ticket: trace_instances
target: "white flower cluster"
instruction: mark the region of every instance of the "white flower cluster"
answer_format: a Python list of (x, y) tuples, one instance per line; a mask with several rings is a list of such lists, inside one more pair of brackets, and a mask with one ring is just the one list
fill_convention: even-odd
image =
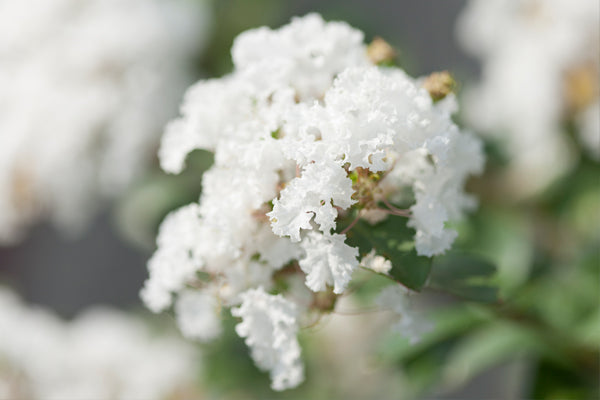
[(463, 47), (482, 61), (482, 77), (478, 85), (466, 93), (465, 114), (473, 125), (484, 133), (496, 135), (502, 141), (511, 160), (510, 178), (515, 184), (515, 189), (525, 195), (534, 193), (546, 187), (554, 179), (567, 171), (573, 163), (573, 147), (565, 131), (565, 117), (573, 116), (578, 126), (581, 142), (593, 157), (600, 160), (600, 106), (599, 97), (600, 52), (600, 5), (597, 1), (583, 0), (471, 0), (458, 20), (457, 32)]
[[(204, 340), (219, 333), (215, 326), (219, 305), (234, 307), (231, 313), (242, 318), (237, 330), (251, 348), (256, 364), (271, 371), (274, 389), (280, 390), (298, 385), (302, 378), (296, 334), (298, 314), (306, 307), (280, 295), (270, 295), (257, 287), (273, 288), (274, 276), (305, 275), (305, 285), (314, 292), (332, 290), (334, 295), (343, 293), (359, 263), (359, 250), (347, 244), (345, 232), (336, 232), (339, 220), (360, 207), (364, 213), (380, 212), (376, 220), (395, 213), (410, 216), (409, 223), (414, 229), (417, 253), (429, 256), (448, 250), (456, 234), (444, 225), (475, 203), (462, 189), (467, 175), (481, 171), (483, 161), (479, 141), (460, 131), (450, 118), (456, 107), (453, 94), (435, 103), (421, 80), (412, 79), (399, 69), (379, 67), (369, 61), (362, 33), (341, 22), (324, 22), (320, 16), (311, 13), (277, 30), (261, 28), (245, 32), (236, 38), (232, 51), (235, 71), (222, 78), (199, 82), (189, 89), (181, 110), (182, 116), (168, 126), (159, 152), (162, 168), (176, 174), (183, 169), (187, 153), (197, 148), (215, 152), (215, 165), (203, 175), (201, 200), (174, 212), (163, 222), (157, 240), (158, 248), (148, 265), (150, 275), (141, 294), (147, 306), (157, 312), (168, 308), (173, 302), (184, 333)], [(404, 200), (407, 189), (415, 194), (413, 206), (401, 212), (391, 204)], [(187, 296), (188, 290), (202, 291), (193, 301)], [(194, 314), (204, 322), (196, 324), (188, 319)], [(379, 202), (386, 202), (391, 208), (379, 211)]]
[(30, 399), (160, 399), (194, 390), (194, 372), (198, 363), (194, 349), (178, 339), (153, 334), (140, 320), (115, 311), (100, 309), (89, 311), (70, 322), (64, 322), (48, 311), (23, 305), (11, 292), (0, 288), (0, 398), (5, 399), (25, 398)]
[(99, 198), (118, 194), (149, 165), (158, 144), (161, 128), (175, 113), (178, 99), (192, 79), (191, 60), (202, 45), (208, 23), (204, 3), (181, 0), (0, 0), (0, 243), (18, 241), (26, 225), (42, 217), (48, 217), (61, 228), (74, 229), (81, 227), (97, 205)]

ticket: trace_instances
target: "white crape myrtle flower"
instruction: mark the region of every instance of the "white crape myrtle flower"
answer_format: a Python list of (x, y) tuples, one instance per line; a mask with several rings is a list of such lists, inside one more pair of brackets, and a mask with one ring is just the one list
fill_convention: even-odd
[(388, 309), (399, 316), (399, 319), (393, 324), (392, 329), (396, 332), (407, 338), (411, 344), (419, 343), (423, 335), (431, 331), (434, 327), (433, 323), (424, 317), (421, 312), (415, 310), (410, 301), (410, 291), (399, 285), (392, 285), (384, 288), (376, 299), (376, 303), (384, 309)]
[(360, 264), (362, 267), (370, 269), (378, 273), (387, 274), (391, 271), (392, 267), (391, 262), (384, 257), (376, 254), (375, 250), (373, 250), (370, 252), (361, 259)]
[[(233, 314), (243, 317), (257, 306), (266, 317), (260, 338), (273, 336), (270, 311), (252, 301), (277, 304), (274, 309), (285, 308), (295, 302), (298, 311), (286, 313), (285, 346), (293, 346), (294, 359), (290, 360), (288, 350), (256, 347), (253, 329), (259, 329), (245, 320), (238, 332), (247, 338), (255, 360), (263, 368), (270, 370), (274, 389), (294, 387), (302, 380), (293, 338), (296, 314), (308, 315), (313, 308), (332, 309), (335, 298), (345, 292), (359, 263), (359, 249), (347, 243), (346, 224), (352, 214), (372, 223), (396, 217), (399, 224), (408, 224), (415, 229), (415, 247), (420, 255), (441, 254), (450, 247), (456, 235), (445, 223), (476, 205), (475, 200), (462, 191), (467, 176), (480, 172), (483, 166), (481, 144), (473, 136), (461, 132), (451, 119), (457, 107), (453, 94), (434, 101), (423, 80), (412, 78), (398, 68), (377, 67), (368, 57), (362, 33), (341, 22), (326, 22), (317, 13), (293, 19), (291, 23), (275, 31), (265, 27), (244, 32), (235, 39), (232, 51), (234, 70), (223, 78), (200, 81), (189, 89), (181, 107), (181, 117), (167, 126), (158, 155), (165, 172), (181, 173), (188, 153), (198, 148), (214, 153), (215, 164), (202, 176), (202, 193), (198, 202), (175, 211), (164, 220), (157, 239), (158, 248), (147, 266), (150, 274), (141, 296), (150, 309), (157, 312), (167, 309), (175, 302), (175, 312), (181, 314), (180, 298), (192, 291), (203, 293), (196, 304), (199, 322), (213, 303), (205, 295), (211, 293), (224, 308), (239, 306)], [(182, 331), (197, 337), (212, 337), (213, 323), (197, 323), (191, 314), (179, 318)], [(296, 301), (305, 297), (295, 286), (298, 276), (319, 300)], [(407, 191), (414, 194), (410, 209), (398, 210), (392, 203), (399, 204)], [(255, 288), (286, 295), (285, 298), (267, 295)]]
[[(598, 48), (600, 44), (600, 5), (597, 1), (581, 0), (470, 0), (457, 22), (458, 39), (466, 50), (480, 59), (482, 64), (481, 80), (465, 93), (465, 115), (474, 128), (484, 134), (496, 137), (510, 158), (509, 181), (516, 194), (524, 196), (534, 194), (545, 188), (554, 180), (567, 172), (574, 163), (574, 146), (566, 131), (566, 118), (574, 117), (576, 123), (586, 121), (582, 115), (587, 107), (596, 108), (599, 95), (600, 55)], [(597, 129), (592, 133), (579, 125), (581, 142), (592, 154), (600, 152), (598, 142), (585, 139), (600, 136)]]
[(47, 310), (25, 305), (11, 292), (0, 288), (0, 388), (3, 398), (51, 399), (162, 399), (189, 391), (190, 397), (195, 391), (194, 380), (198, 365), (196, 350), (177, 337), (162, 335), (152, 332), (139, 318), (109, 309), (97, 309), (88, 311), (69, 322), (63, 321)]
[(299, 266), (306, 274), (306, 283), (307, 287), (316, 292), (326, 290), (327, 285), (332, 286), (334, 293), (341, 295), (351, 279), (352, 273), (358, 264), (357, 258), (358, 254), (358, 249), (345, 244), (345, 235), (334, 234), (332, 235), (323, 234), (312, 231), (307, 233), (301, 245), (305, 251), (305, 255), (299, 262)]
[(15, 242), (23, 235), (27, 225), (45, 217), (68, 232), (79, 230), (93, 214), (100, 200), (118, 195), (150, 165), (163, 125), (175, 114), (177, 101), (192, 78), (192, 61), (203, 45), (209, 24), (207, 7), (202, 1), (170, 0), (0, 0), (0, 243)]
[(281, 192), (279, 198), (274, 200), (273, 211), (266, 215), (271, 217), (273, 232), (281, 236), (289, 236), (293, 242), (300, 241), (300, 229), (312, 229), (311, 220), (317, 223), (324, 233), (330, 232), (335, 226), (335, 220), (338, 214), (333, 205), (346, 209), (355, 202), (350, 198), (353, 192), (351, 179), (347, 179), (347, 173), (341, 166), (333, 163), (329, 164), (313, 163), (307, 165), (302, 171), (301, 177), (294, 179)]
[(300, 347), (296, 337), (298, 329), (297, 318), (297, 309), (294, 303), (284, 298), (280, 295), (270, 295), (265, 292), (263, 287), (256, 289), (251, 289), (241, 294), (242, 302), (240, 306), (231, 310), (232, 315), (243, 319), (236, 327), (236, 332), (245, 339), (246, 344), (250, 347), (252, 357), (258, 366), (262, 369), (270, 371), (273, 390), (283, 390), (297, 386), (304, 378), (304, 369), (300, 357)]
[(199, 212), (197, 204), (191, 204), (168, 215), (161, 225), (157, 240), (159, 249), (148, 263), (150, 274), (155, 278), (147, 284), (141, 294), (142, 298), (150, 309), (157, 312), (170, 305), (172, 301), (171, 294), (184, 288), (186, 282), (192, 279), (201, 266), (202, 260), (195, 255), (195, 251), (202, 243), (202, 228), (195, 221)]

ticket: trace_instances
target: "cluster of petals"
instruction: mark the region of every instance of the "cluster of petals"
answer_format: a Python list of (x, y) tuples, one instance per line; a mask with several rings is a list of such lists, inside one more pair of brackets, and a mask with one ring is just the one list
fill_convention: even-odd
[[(306, 287), (315, 292), (331, 289), (336, 294), (344, 293), (359, 262), (359, 250), (347, 244), (345, 233), (336, 231), (341, 213), (347, 214), (357, 202), (350, 173), (359, 169), (383, 174), (379, 187), (381, 197), (395, 203), (409, 188), (415, 195), (408, 223), (414, 228), (417, 252), (428, 257), (448, 250), (456, 234), (445, 226), (447, 220), (459, 217), (476, 202), (462, 190), (466, 177), (482, 169), (483, 160), (479, 141), (458, 129), (451, 117), (457, 106), (453, 94), (435, 103), (420, 80), (412, 78), (398, 68), (380, 67), (369, 61), (362, 33), (341, 22), (326, 22), (317, 14), (308, 14), (279, 29), (260, 28), (244, 32), (235, 39), (232, 51), (235, 71), (223, 77), (198, 82), (188, 90), (181, 108), (181, 117), (168, 125), (158, 152), (163, 170), (176, 174), (183, 170), (188, 153), (198, 148), (215, 154), (215, 164), (203, 176), (200, 201), (169, 214), (159, 230), (158, 248), (149, 263), (150, 274), (141, 296), (156, 313), (169, 307), (174, 301), (176, 313), (184, 291), (197, 290), (214, 295), (220, 305), (235, 307), (233, 313), (244, 320), (237, 330), (246, 340), (256, 364), (271, 371), (272, 387), (278, 390), (298, 385), (302, 375), (296, 362), (296, 342), (287, 337), (295, 331), (295, 314), (280, 295), (269, 295), (256, 288), (272, 289), (274, 273), (294, 265), (304, 274)], [(200, 307), (203, 319), (218, 318), (216, 307)], [(266, 343), (281, 328), (281, 339)], [(264, 333), (271, 325), (275, 331)]]
[(281, 390), (297, 386), (304, 378), (304, 368), (300, 358), (300, 347), (296, 337), (298, 329), (297, 316), (298, 311), (294, 303), (279, 295), (270, 295), (265, 292), (263, 287), (256, 289), (250, 289), (241, 295), (241, 305), (231, 310), (233, 316), (239, 317), (243, 320), (236, 327), (236, 332), (245, 339), (246, 344), (250, 347), (252, 357), (259, 367), (270, 372), (273, 390)]
[(191, 62), (202, 45), (208, 24), (206, 7), (183, 0), (30, 0), (1, 0), (0, 6), (0, 243), (18, 241), (27, 226), (40, 218), (47, 218), (60, 227), (69, 230), (81, 228), (98, 205), (98, 200), (118, 195), (151, 164), (163, 125), (175, 114), (178, 100), (192, 78)]
[(591, 157), (600, 160), (600, 57), (598, 51), (600, 43), (600, 5), (597, 1), (573, 0), (471, 0), (458, 20), (457, 31), (458, 37), (464, 48), (482, 61), (481, 81), (465, 92), (465, 114), (469, 123), (482, 133), (495, 136), (510, 159), (509, 176), (513, 190), (519, 195), (530, 195), (546, 188), (553, 180), (567, 172), (574, 164), (576, 147), (567, 133), (565, 120), (572, 117), (579, 134), (579, 140)]

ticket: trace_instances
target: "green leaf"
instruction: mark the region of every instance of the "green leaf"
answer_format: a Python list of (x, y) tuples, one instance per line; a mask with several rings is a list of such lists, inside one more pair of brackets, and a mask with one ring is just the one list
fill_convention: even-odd
[(463, 254), (450, 253), (449, 255), (434, 258), (429, 286), (457, 296), (466, 300), (490, 303), (497, 301), (498, 297), (498, 288), (494, 281), (496, 273), (496, 267), (485, 259), (474, 256)]
[(432, 259), (417, 255), (413, 241), (414, 231), (406, 226), (406, 220), (399, 217), (391, 217), (373, 226), (361, 219), (347, 234), (347, 243), (352, 246), (357, 246), (362, 256), (374, 249), (378, 255), (383, 256), (393, 264), (390, 274), (393, 278), (408, 288), (418, 291), (425, 285), (430, 272)]
[(443, 373), (443, 382), (447, 388), (455, 388), (462, 385), (474, 377), (489, 368), (509, 360), (516, 360), (533, 355), (544, 354), (551, 351), (532, 331), (515, 324), (504, 322), (496, 322), (483, 327), (462, 338), (458, 344), (454, 347), (446, 360)]
[(600, 399), (600, 394), (597, 380), (595, 376), (591, 379), (587, 379), (573, 370), (546, 359), (541, 359), (533, 373), (531, 385), (530, 383), (531, 392), (528, 397), (542, 400), (560, 399), (569, 400)]
[(467, 305), (463, 303), (450, 307), (445, 307), (433, 310), (429, 316), (434, 323), (435, 328), (431, 331), (423, 335), (422, 339), (418, 343), (412, 344), (399, 335), (390, 333), (381, 342), (379, 348), (379, 354), (383, 360), (394, 361), (402, 361), (411, 358), (418, 358), (424, 353), (429, 352), (429, 349), (441, 342), (453, 340), (457, 337), (461, 336), (487, 322), (494, 317), (490, 313), (476, 305)]
[(421, 341), (412, 345), (406, 340), (390, 332), (380, 342), (378, 349), (378, 356), (385, 362), (393, 362), (398, 364), (406, 374), (407, 380), (406, 385), (408, 390), (415, 393), (412, 397), (425, 398), (432, 396), (440, 382), (446, 364), (446, 360), (462, 337), (466, 336), (493, 321), (494, 317), (486, 308), (476, 304), (467, 304), (461, 303), (450, 307), (445, 307), (433, 310), (429, 317), (434, 323), (435, 328), (423, 336)]

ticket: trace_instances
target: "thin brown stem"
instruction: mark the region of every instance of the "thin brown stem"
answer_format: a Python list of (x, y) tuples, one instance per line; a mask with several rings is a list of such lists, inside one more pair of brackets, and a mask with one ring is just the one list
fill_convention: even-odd
[(347, 227), (340, 232), (341, 235), (346, 234), (358, 221), (360, 217), (358, 215)]
[(347, 311), (335, 310), (331, 313), (333, 314), (345, 316), (349, 316), (360, 315), (369, 313), (386, 311), (388, 311), (378, 307), (373, 307), (375, 308), (368, 308), (356, 310)]
[(399, 212), (384, 208), (376, 208), (376, 210), (384, 212), (388, 214), (398, 216), (407, 217), (407, 218), (411, 216), (409, 212), (399, 211)]
[(323, 317), (323, 313), (319, 313), (314, 321), (309, 324), (305, 326), (302, 326), (301, 329), (304, 330), (312, 329), (313, 328), (319, 324)]
[(387, 199), (388, 198), (383, 197), (382, 200), (385, 205), (396, 215), (404, 216), (406, 217), (410, 217), (411, 215), (410, 210), (406, 209), (400, 209), (392, 205)]

